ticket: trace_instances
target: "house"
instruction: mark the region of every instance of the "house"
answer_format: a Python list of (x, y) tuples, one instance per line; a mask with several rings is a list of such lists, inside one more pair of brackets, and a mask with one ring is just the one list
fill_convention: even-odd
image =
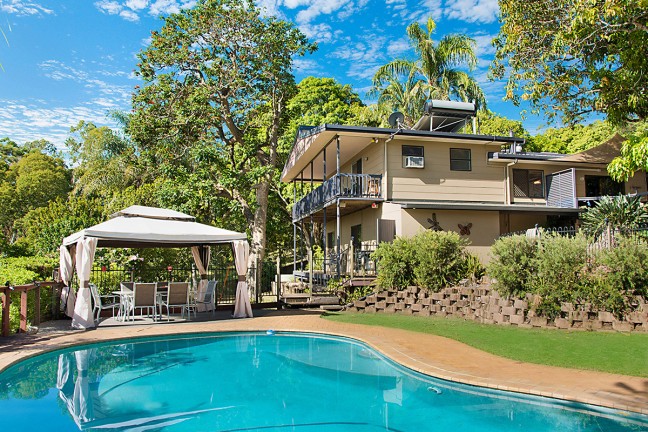
[(301, 127), (281, 176), (282, 181), (296, 183), (295, 192), (302, 191), (304, 196), (294, 205), (292, 212), (295, 237), (295, 263), (299, 252), (307, 250), (299, 243), (298, 228), (312, 233), (311, 224), (323, 224), (325, 231), (319, 241), (326, 251), (324, 263), (312, 265), (325, 274), (363, 274), (372, 272), (368, 258), (377, 243), (392, 240), (397, 236), (410, 236), (427, 229), (455, 231), (470, 241), (469, 249), (484, 261), (488, 261), (489, 248), (500, 235), (533, 227), (574, 225), (581, 206), (590, 204), (603, 195), (647, 192), (646, 173), (638, 173), (625, 184), (614, 183), (607, 175), (606, 166), (618, 153), (623, 137), (617, 136), (606, 143), (582, 153), (571, 155), (525, 152), (523, 138), (459, 133), (470, 121), (475, 112), (472, 104), (432, 101), (422, 119), (411, 129), (405, 128), (395, 118), (393, 129), (325, 124), (317, 127)]

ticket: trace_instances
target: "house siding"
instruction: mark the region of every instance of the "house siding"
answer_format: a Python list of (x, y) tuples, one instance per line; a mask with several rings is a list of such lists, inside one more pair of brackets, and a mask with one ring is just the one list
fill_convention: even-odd
[[(489, 165), (487, 161), (487, 155), (489, 151), (495, 151), (499, 149), (499, 145), (492, 145), (486, 146), (482, 144), (438, 142), (427, 143), (418, 141), (398, 140), (388, 144), (388, 199), (398, 200), (421, 201), (437, 200), (442, 201), (491, 202), (504, 202), (504, 168), (496, 165)], [(402, 145), (422, 146), (424, 149), (425, 167), (421, 169), (411, 168), (402, 168)], [(472, 171), (450, 171), (450, 148), (466, 148), (471, 150)]]

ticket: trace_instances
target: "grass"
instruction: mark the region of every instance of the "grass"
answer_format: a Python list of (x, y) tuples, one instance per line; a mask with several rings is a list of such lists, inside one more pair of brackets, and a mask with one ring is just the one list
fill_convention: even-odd
[(529, 329), (506, 326), (480, 324), (455, 318), (424, 317), (384, 314), (370, 314), (330, 313), (325, 315), (325, 319), (339, 322), (388, 327), (441, 336), (456, 340), (478, 349), (506, 358), (530, 363), (600, 371), (648, 378), (648, 334), (630, 333), (574, 331), (563, 331), (547, 329)]

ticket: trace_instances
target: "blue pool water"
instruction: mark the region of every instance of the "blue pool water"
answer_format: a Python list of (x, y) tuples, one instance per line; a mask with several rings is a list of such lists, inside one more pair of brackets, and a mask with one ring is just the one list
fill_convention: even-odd
[(0, 374), (0, 426), (3, 431), (232, 431), (495, 431), (605, 431), (648, 431), (648, 418), (644, 416), (542, 398), (482, 389), (430, 378), (395, 364), (363, 344), (347, 339), (304, 334), (264, 332), (181, 336), (162, 339), (140, 339), (90, 345), (43, 354), (15, 365)]

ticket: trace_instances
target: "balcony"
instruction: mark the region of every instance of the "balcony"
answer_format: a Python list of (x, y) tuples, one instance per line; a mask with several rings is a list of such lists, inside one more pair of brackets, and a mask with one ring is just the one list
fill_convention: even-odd
[(321, 185), (309, 193), (295, 204), (293, 208), (293, 221), (298, 221), (307, 216), (317, 212), (340, 198), (351, 200), (360, 200), (373, 201), (382, 199), (382, 175), (362, 174), (353, 174), (341, 173), (327, 180)]

